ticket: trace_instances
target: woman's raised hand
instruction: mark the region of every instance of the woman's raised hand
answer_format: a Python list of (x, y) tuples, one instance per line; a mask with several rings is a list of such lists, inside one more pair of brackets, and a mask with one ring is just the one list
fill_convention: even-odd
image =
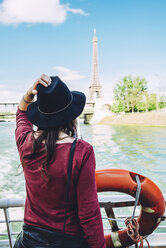
[(28, 95), (36, 95), (37, 93), (37, 86), (38, 84), (42, 84), (43, 86), (48, 87), (51, 83), (51, 78), (48, 76), (44, 74), (42, 74), (35, 82), (32, 87), (28, 90)]
[(51, 78), (48, 76), (44, 74), (42, 74), (35, 82), (33, 85), (26, 93), (22, 98), (19, 105), (19, 109), (25, 111), (27, 110), (28, 105), (32, 103), (33, 100), (35, 95), (38, 93), (37, 90), (37, 86), (38, 84), (42, 84), (43, 86), (48, 87), (51, 83)]

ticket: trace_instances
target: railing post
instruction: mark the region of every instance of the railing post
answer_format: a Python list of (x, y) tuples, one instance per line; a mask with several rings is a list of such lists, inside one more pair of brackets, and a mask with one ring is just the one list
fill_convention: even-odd
[(12, 227), (10, 222), (10, 218), (8, 208), (4, 208), (5, 221), (6, 221), (8, 235), (10, 248), (12, 248), (14, 244), (12, 243), (14, 243), (13, 240), (11, 233), (12, 233)]
[[(105, 211), (107, 215), (108, 218), (112, 218), (115, 219), (115, 215), (112, 207), (108, 205), (108, 206), (105, 207)], [(109, 220), (109, 223), (113, 232), (116, 231), (118, 231), (119, 230), (116, 220)]]

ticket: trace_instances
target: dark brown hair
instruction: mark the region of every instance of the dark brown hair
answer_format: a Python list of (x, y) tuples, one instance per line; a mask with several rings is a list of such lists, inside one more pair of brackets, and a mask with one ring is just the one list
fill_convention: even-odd
[[(44, 162), (42, 164), (42, 168), (44, 169), (49, 166), (50, 162), (54, 159), (55, 159), (56, 144), (57, 140), (60, 140), (59, 133), (61, 131), (65, 132), (65, 133), (71, 137), (73, 137), (76, 133), (76, 127), (77, 123), (76, 119), (60, 127), (51, 128), (45, 129), (38, 128), (39, 134), (38, 136), (34, 141), (32, 153), (25, 155), (22, 160), (22, 165), (24, 166), (27, 164), (23, 161), (25, 161), (25, 159), (37, 159), (37, 156), (42, 153), (46, 153), (46, 158)], [(45, 146), (43, 150), (39, 152), (39, 150), (43, 141), (45, 141)]]

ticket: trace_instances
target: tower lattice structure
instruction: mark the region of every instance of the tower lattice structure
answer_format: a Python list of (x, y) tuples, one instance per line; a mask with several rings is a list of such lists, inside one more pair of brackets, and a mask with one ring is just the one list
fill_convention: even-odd
[(93, 101), (96, 95), (96, 98), (101, 98), (102, 96), (102, 92), (101, 90), (102, 86), (101, 86), (99, 81), (98, 64), (98, 53), (97, 44), (98, 40), (96, 34), (96, 30), (94, 29), (93, 46), (93, 51), (92, 68), (92, 82), (89, 88), (89, 101)]

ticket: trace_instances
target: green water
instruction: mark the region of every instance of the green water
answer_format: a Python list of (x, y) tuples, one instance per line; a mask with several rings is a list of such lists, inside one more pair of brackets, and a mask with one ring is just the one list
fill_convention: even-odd
[[(85, 140), (91, 143), (94, 147), (96, 158), (97, 169), (104, 168), (121, 168), (130, 170), (144, 175), (150, 178), (159, 186), (164, 193), (166, 193), (166, 128), (154, 127), (118, 126), (92, 125), (83, 125), (82, 123), (81, 128), (82, 135)], [(5, 197), (14, 197), (16, 198), (25, 196), (24, 180), (23, 175), (17, 177), (17, 175), (22, 169), (16, 170), (20, 162), (15, 143), (14, 136), (15, 123), (0, 123), (0, 166), (1, 170), (0, 179), (0, 198)]]
[(121, 126), (92, 125), (82, 125), (82, 132), (84, 139), (90, 142), (94, 147), (96, 158), (97, 169), (106, 168), (118, 168), (125, 169), (139, 173), (144, 175), (148, 177), (154, 181), (160, 187), (162, 191), (166, 193), (166, 128), (155, 127)]

